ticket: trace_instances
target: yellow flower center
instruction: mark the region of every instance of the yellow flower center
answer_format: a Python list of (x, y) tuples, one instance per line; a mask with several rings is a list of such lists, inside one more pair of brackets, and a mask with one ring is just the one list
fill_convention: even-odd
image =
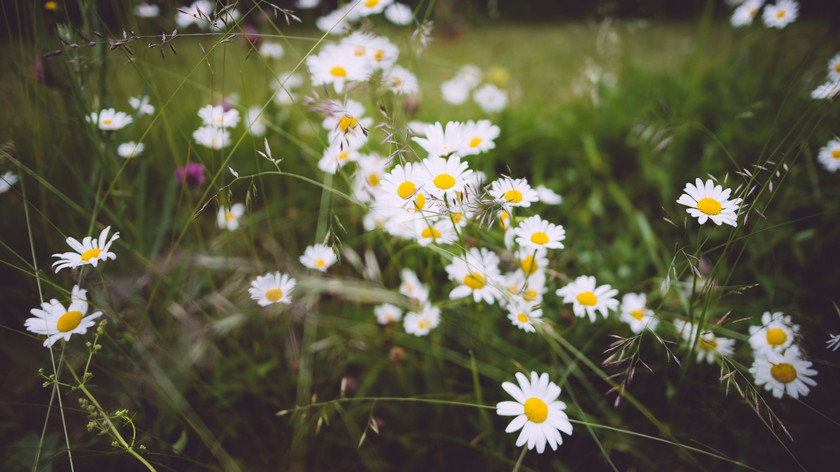
[(364, 55), (366, 49), (362, 46), (357, 46), (354, 51), (354, 55), (356, 56), (360, 56)]
[[(837, 150), (832, 151), (831, 156), (835, 159), (840, 159), (840, 149), (835, 149)], [(840, 61), (838, 64), (838, 67), (840, 67)], [(837, 71), (840, 72), (840, 70)]]
[(644, 309), (638, 309), (630, 312), (630, 315), (637, 320), (641, 321), (643, 319), (644, 313)]
[(587, 292), (589, 291), (578, 294), (575, 299), (582, 305), (587, 306), (595, 306), (597, 303), (597, 298), (593, 292)]
[(423, 329), (429, 327), (430, 323), (426, 320), (420, 320), (418, 323), (418, 328)]
[(77, 327), (80, 323), (82, 319), (82, 313), (78, 311), (71, 311), (67, 312), (60, 317), (57, 322), (56, 327), (60, 332), (67, 332), (71, 331)]
[(382, 60), (384, 56), (384, 51), (382, 50), (377, 50), (377, 51), (374, 55), (376, 61), (382, 61)]
[(337, 77), (346, 77), (347, 74), (345, 69), (339, 66), (335, 66), (330, 70), (330, 74)]
[(527, 315), (521, 313), (517, 315), (517, 320), (522, 323), (526, 323), (528, 320), (528, 319)]
[(480, 137), (475, 137), (470, 141), (469, 146), (472, 148), (478, 147), (482, 140)]
[(776, 15), (778, 19), (780, 19), (786, 16), (786, 11), (784, 10), (779, 10)]
[(223, 124), (223, 116), (219, 116), (214, 119), (214, 121), (218, 124)]
[(455, 183), (455, 179), (451, 175), (447, 174), (440, 174), (434, 178), (434, 184), (440, 189), (445, 190), (451, 188)]
[(420, 193), (418, 193), (416, 198), (415, 199), (415, 204), (418, 209), (422, 209), (424, 207), (426, 200), (424, 194)]
[(795, 367), (790, 364), (786, 363), (782, 363), (771, 366), (771, 376), (776, 380), (783, 383), (787, 383), (791, 382), (797, 378), (797, 373)]
[(371, 173), (368, 177), (368, 183), (372, 186), (378, 186), (379, 182), (379, 178), (377, 174)]
[(235, 219), (235, 218), (234, 214), (230, 211), (225, 211), (225, 219), (228, 223), (229, 222)]
[(93, 248), (86, 251), (81, 254), (81, 260), (84, 262), (88, 262), (93, 258), (98, 257), (102, 250), (97, 248)]
[(536, 291), (532, 289), (525, 291), (525, 292), (523, 296), (524, 300), (530, 302), (536, 300), (538, 295)]
[(315, 265), (318, 267), (323, 268), (326, 264), (326, 262), (322, 259), (318, 259), (315, 261)]
[(398, 186), (397, 191), (399, 197), (404, 199), (409, 197), (414, 193), (416, 188), (414, 183), (409, 181), (405, 181)]
[(778, 328), (767, 329), (766, 338), (768, 344), (775, 347), (784, 344), (787, 339), (787, 335), (782, 329)]
[(717, 348), (718, 344), (714, 338), (700, 338), (700, 348), (706, 351), (713, 351)]
[(272, 289), (267, 291), (265, 295), (268, 300), (272, 302), (275, 302), (283, 298), (283, 292), (279, 289)]
[(704, 198), (699, 201), (698, 202), (697, 206), (700, 211), (708, 215), (716, 215), (720, 213), (722, 208), (721, 204), (717, 200), (710, 198)]
[(485, 286), (486, 280), (481, 274), (475, 273), (471, 273), (464, 278), (464, 284), (474, 290), (482, 289)]
[(340, 118), (338, 126), (341, 131), (346, 134), (357, 127), (358, 121), (352, 117), (347, 115), (345, 115)]
[(456, 224), (460, 222), (463, 216), (461, 213), (450, 213), (450, 217), (452, 221), (452, 222)]
[(370, 8), (375, 7), (379, 2), (379, 0), (367, 0), (364, 4), (365, 7)]
[(47, 1), (44, 5), (45, 10), (54, 11), (58, 9), (58, 3), (54, 1)]
[(840, 61), (838, 61), (834, 66), (834, 70), (839, 73), (840, 73)]
[(436, 228), (432, 227), (426, 227), (421, 233), (421, 237), (435, 239), (441, 237), (441, 234)]
[(549, 239), (545, 232), (536, 232), (531, 236), (530, 240), (534, 243), (539, 245), (543, 245), (547, 243), (548, 243)]
[(114, 122), (112, 120), (106, 119), (107, 120), (103, 120), (103, 124), (106, 125), (110, 125)]
[(504, 199), (509, 202), (515, 204), (521, 202), (523, 197), (521, 193), (517, 190), (513, 189), (507, 191), (504, 195)]
[(345, 152), (340, 153), (338, 157), (339, 161), (343, 161), (347, 159), (348, 157), (348, 152), (345, 151)]
[(534, 423), (541, 423), (545, 421), (548, 415), (548, 409), (546, 403), (540, 399), (535, 397), (527, 399), (524, 405), (524, 413), (528, 419), (530, 421)]
[(536, 271), (537, 267), (536, 261), (533, 256), (527, 256), (526, 258), (522, 259), (520, 264), (522, 269), (526, 274), (530, 274)]

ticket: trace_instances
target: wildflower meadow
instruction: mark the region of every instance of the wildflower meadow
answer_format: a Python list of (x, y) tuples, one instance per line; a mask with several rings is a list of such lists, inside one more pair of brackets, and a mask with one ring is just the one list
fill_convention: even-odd
[(431, 0), (179, 0), (3, 2), (0, 132), (0, 254), (3, 387), (0, 391), (0, 471), (320, 471), (835, 470), (840, 462), (840, 106), (840, 8), (830, 2), (782, 0), (523, 2)]

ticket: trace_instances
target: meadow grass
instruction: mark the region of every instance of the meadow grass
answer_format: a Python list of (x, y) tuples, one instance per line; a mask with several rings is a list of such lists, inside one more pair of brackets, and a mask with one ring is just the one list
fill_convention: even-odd
[[(263, 21), (259, 31), (287, 48), (282, 60), (262, 58), (241, 38), (186, 29), (167, 46), (147, 48), (172, 21), (135, 19), (128, 9), (105, 21), (91, 4), (84, 4), (74, 28), (58, 28), (67, 18), (23, 6), (5, 24), (15, 25), (21, 40), (5, 36), (1, 90), (0, 171), (14, 170), (22, 180), (3, 196), (2, 242), (4, 319), (3, 460), (10, 470), (435, 470), (820, 469), (837, 456), (836, 355), (824, 347), (829, 332), (838, 333), (836, 227), (838, 192), (834, 177), (816, 164), (816, 152), (837, 130), (837, 104), (811, 100), (808, 93), (823, 80), (825, 61), (840, 49), (827, 23), (811, 20), (777, 31), (757, 26), (739, 31), (710, 15), (693, 22), (671, 23), (611, 20), (557, 24), (486, 23), (437, 38), (422, 49), (412, 27), (398, 28), (373, 20), (372, 25), (401, 48), (400, 63), (415, 72), (422, 87), (417, 111), (371, 82), (347, 93), (365, 105), (368, 115), (404, 131), (409, 120), (441, 122), (488, 118), (502, 129), (494, 150), (469, 162), (492, 180), (503, 174), (545, 185), (563, 195), (563, 204), (526, 211), (566, 227), (565, 249), (551, 253), (543, 323), (535, 334), (516, 329), (497, 305), (447, 298), (452, 287), (443, 268), (470, 246), (497, 248), (507, 266), (515, 265), (498, 225), (467, 225), (457, 244), (424, 247), (381, 231), (364, 231), (365, 207), (352, 191), (352, 171), (324, 174), (316, 166), (328, 139), (306, 97), (325, 96), (324, 88), (304, 84), (294, 105), (276, 106), (271, 81), (292, 69), (309, 76), (304, 60), (326, 41), (306, 14), (302, 25)], [(575, 430), (557, 451), (520, 452), (493, 409), (509, 397), (499, 386), (519, 372), (550, 372)], [(783, 311), (801, 326), (801, 348), (815, 364), (817, 385), (807, 397), (777, 399), (753, 382), (748, 329), (766, 312)], [(634, 336), (616, 314), (593, 323), (579, 318), (553, 292), (583, 274), (626, 292), (646, 293), (661, 328)], [(91, 304), (108, 322), (97, 331), (47, 349), (22, 327), (28, 310), (51, 298), (67, 299), (74, 283), (88, 289)], [(240, 108), (263, 106), (269, 118), (265, 140), (236, 127), (230, 145), (215, 151), (196, 144), (197, 109), (236, 94)], [(379, 326), (372, 307), (387, 301), (409, 310), (412, 302), (397, 293), (402, 268), (414, 269), (442, 312), (440, 326), (424, 338), (407, 334), (399, 323)], [(747, 201), (736, 227), (699, 225), (676, 202), (686, 182), (711, 175)], [(508, 108), (490, 115), (472, 101), (457, 107), (444, 102), (438, 87), (466, 63), (476, 64), (510, 94)], [(118, 258), (96, 267), (53, 272), (49, 255), (68, 250), (64, 238), (96, 235), (108, 225), (121, 234), (112, 249)], [(735, 353), (712, 364), (696, 361), (697, 339), (683, 344), (672, 320), (691, 320), (737, 342)], [(277, 269), (297, 278), (293, 304), (259, 308), (246, 291), (254, 277)], [(84, 121), (90, 112), (109, 107), (128, 111), (128, 98), (147, 94), (156, 111), (115, 132), (102, 132)], [(308, 245), (325, 241), (338, 251), (341, 262), (324, 274), (302, 268), (297, 259)], [(236, 231), (224, 231), (215, 223), (218, 207), (248, 201), (248, 211)], [(178, 185), (173, 173), (189, 161), (203, 164), (208, 180), (201, 186)], [(62, 53), (42, 60), (50, 83), (41, 85), (27, 74), (33, 56), (60, 49)], [(381, 129), (370, 127), (370, 146), (386, 156), (396, 149)], [(129, 160), (116, 156), (117, 145), (130, 139), (146, 144), (143, 153)], [(144, 38), (110, 50), (125, 28)], [(422, 149), (401, 133), (396, 138), (422, 157)], [(432, 15), (430, 4), (420, 1), (418, 16)], [(606, 363), (619, 350), (626, 362)]]

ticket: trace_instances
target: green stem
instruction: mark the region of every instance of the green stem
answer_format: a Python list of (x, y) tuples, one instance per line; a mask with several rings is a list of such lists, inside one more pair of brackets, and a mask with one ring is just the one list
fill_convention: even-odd
[(525, 456), (528, 449), (526, 444), (522, 449), (522, 451), (514, 467), (512, 472), (518, 472), (520, 468)]

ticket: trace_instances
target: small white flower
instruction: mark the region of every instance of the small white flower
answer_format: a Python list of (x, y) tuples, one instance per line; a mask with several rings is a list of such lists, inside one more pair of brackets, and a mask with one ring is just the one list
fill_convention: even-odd
[(481, 82), (483, 75), (481, 69), (475, 65), (471, 64), (465, 64), (456, 73), (455, 79), (462, 81), (469, 89), (473, 89)]
[(828, 142), (825, 146), (820, 149), (818, 156), (818, 160), (829, 172), (836, 172), (840, 167), (840, 138), (834, 138)]
[(228, 128), (235, 127), (238, 123), (240, 119), (240, 115), (238, 110), (234, 108), (230, 108), (227, 112), (222, 105), (207, 105), (198, 110), (198, 115), (202, 120), (205, 126), (209, 127), (224, 128)]
[(607, 318), (610, 310), (617, 310), (619, 303), (614, 297), (619, 293), (616, 289), (612, 289), (610, 285), (603, 285), (596, 288), (596, 281), (594, 276), (580, 276), (562, 288), (557, 290), (556, 294), (563, 297), (563, 303), (573, 303), (573, 312), (578, 317), (588, 316), (593, 323), (596, 319), (596, 312), (600, 312), (604, 318)]
[(394, 323), (400, 321), (402, 318), (402, 310), (394, 305), (390, 304), (382, 304), (374, 307), (374, 313), (377, 319), (377, 322), (381, 325), (386, 325), (390, 323)]
[(457, 78), (441, 83), (441, 92), (443, 97), (446, 102), (452, 105), (459, 105), (464, 103), (469, 96), (470, 88), (466, 82)]
[(393, 0), (361, 0), (355, 7), (352, 11), (356, 18), (380, 13), (388, 6), (393, 3)]
[(473, 99), (485, 113), (493, 113), (502, 111), (507, 106), (508, 100), (507, 93), (496, 86), (492, 84), (486, 84), (473, 93)]
[(229, 209), (223, 207), (219, 209), (217, 216), (217, 223), (220, 229), (235, 230), (239, 228), (239, 218), (243, 216), (245, 212), (245, 206), (241, 203), (237, 203), (232, 205)]
[(513, 231), (516, 237), (516, 243), (525, 248), (540, 249), (538, 248), (551, 249), (561, 249), (565, 247), (562, 242), (565, 238), (565, 231), (562, 225), (556, 225), (544, 220), (538, 215), (534, 215), (522, 221)]
[(315, 87), (326, 84), (332, 84), (337, 93), (343, 93), (346, 82), (351, 81), (359, 82), (368, 80), (372, 72), (371, 64), (365, 56), (356, 56), (353, 47), (339, 44), (326, 44), (319, 53), (307, 57), (306, 63), (310, 70), (312, 83)]
[(260, 106), (254, 106), (247, 110), (244, 115), (244, 124), (248, 132), (254, 136), (261, 137), (265, 135), (266, 129), (266, 125), (268, 121)]
[(499, 136), (500, 132), (499, 127), (494, 125), (488, 120), (480, 120), (477, 122), (470, 120), (463, 124), (461, 132), (462, 145), (459, 149), (459, 154), (463, 156), (479, 154), (495, 148), (495, 144), (494, 140)]
[(121, 129), (132, 122), (132, 118), (123, 112), (118, 112), (111, 108), (100, 110), (99, 114), (95, 112), (89, 115), (88, 121), (97, 125), (99, 129), (108, 131)]
[(840, 80), (840, 52), (834, 56), (828, 61), (828, 76), (829, 80), (837, 81)]
[(840, 346), (840, 334), (830, 334), (829, 332), (829, 339), (826, 343), (826, 349), (832, 349), (830, 350), (836, 351)]
[(447, 157), (458, 153), (462, 147), (463, 139), (462, 130), (463, 124), (459, 122), (447, 122), (445, 128), (439, 121), (434, 124), (426, 126), (424, 130), (424, 137), (413, 137), (412, 139), (428, 152), (429, 156), (442, 157)]
[(810, 378), (818, 373), (811, 368), (812, 362), (802, 359), (800, 350), (795, 346), (793, 346), (783, 353), (771, 352), (766, 351), (757, 356), (750, 370), (754, 377), (757, 386), (764, 385), (766, 390), (771, 391), (774, 397), (781, 399), (784, 393), (796, 399), (801, 395), (806, 396), (810, 391), (809, 386), (815, 386), (816, 382)]
[(340, 143), (333, 143), (327, 147), (318, 163), (318, 167), (324, 172), (331, 174), (335, 174), (348, 163), (358, 161), (360, 155), (358, 151)]
[(742, 201), (741, 197), (729, 200), (731, 189), (724, 190), (720, 185), (715, 185), (713, 180), (709, 179), (704, 184), (698, 177), (695, 184), (687, 183), (684, 192), (676, 202), (689, 207), (686, 211), (692, 216), (698, 218), (698, 223), (703, 224), (710, 219), (717, 225), (726, 224), (737, 227), (737, 218), (738, 206)]
[(121, 157), (126, 158), (130, 158), (140, 154), (144, 149), (144, 143), (136, 143), (131, 141), (124, 143), (120, 144), (117, 149), (117, 154)]
[(419, 89), (417, 77), (413, 73), (401, 66), (395, 64), (388, 72), (383, 75), (382, 83), (397, 95), (416, 95)]
[(536, 191), (531, 188), (526, 179), (513, 179), (509, 177), (504, 177), (492, 182), (488, 193), (498, 202), (502, 203), (505, 209), (509, 210), (513, 207), (530, 207), (531, 203), (538, 202), (538, 195)]
[(825, 83), (819, 86), (811, 92), (811, 99), (826, 99), (830, 100), (837, 96), (840, 92), (840, 78), (836, 79), (832, 79)]
[(260, 54), (265, 57), (275, 59), (281, 59), (285, 53), (284, 48), (281, 43), (273, 42), (265, 42), (261, 44), (259, 50)]
[(716, 337), (713, 333), (707, 331), (701, 333), (697, 343), (697, 361), (699, 362), (705, 359), (707, 363), (713, 363), (716, 357), (730, 357), (734, 352), (734, 340), (730, 339)]
[(777, 0), (776, 5), (767, 5), (763, 12), (762, 17), (766, 26), (781, 29), (785, 27), (797, 19), (798, 15), (799, 6), (797, 2), (793, 0)]
[(764, 0), (747, 0), (736, 8), (735, 9), (730, 19), (730, 22), (733, 27), (737, 27), (746, 26), (752, 24), (754, 18), (763, 4)]
[(472, 171), (466, 162), (461, 162), (459, 157), (454, 155), (445, 159), (441, 157), (433, 156), (423, 160), (418, 164), (424, 171), (423, 179), (420, 183), (421, 187), (430, 195), (440, 200), (448, 199), (451, 203), (459, 199), (458, 193), (463, 193), (468, 182), (468, 178)]
[(420, 312), (411, 312), (407, 313), (403, 320), (403, 325), (406, 333), (418, 336), (426, 336), (430, 331), (438, 326), (440, 322), (440, 309), (432, 306), (427, 303), (423, 307)]
[(310, 269), (318, 270), (324, 273), (331, 266), (337, 262), (337, 258), (332, 248), (322, 244), (318, 244), (314, 245), (311, 245), (306, 248), (303, 255), (299, 259), (302, 265)]
[(249, 291), (252, 299), (256, 301), (262, 307), (277, 303), (289, 304), (292, 300), (290, 295), (296, 284), (296, 280), (286, 274), (282, 274), (279, 272), (273, 272), (257, 277), (251, 284)]
[(88, 310), (88, 304), (86, 296), (87, 291), (75, 285), (72, 290), (70, 305), (65, 309), (63, 304), (55, 299), (42, 303), (40, 308), (34, 308), (30, 312), (34, 317), (25, 320), (25, 326), (27, 330), (35, 333), (48, 336), (42, 346), (49, 347), (62, 338), (68, 342), (73, 334), (84, 335), (87, 329), (95, 324), (94, 320), (103, 314), (99, 311), (84, 317)]
[(536, 332), (535, 325), (542, 323), (542, 309), (536, 309), (534, 304), (518, 302), (516, 303), (511, 303), (508, 307), (508, 318), (513, 324), (515, 326), (527, 332)]
[(793, 324), (790, 316), (786, 316), (781, 312), (769, 313), (771, 312), (765, 312), (762, 317), (760, 326), (749, 326), (749, 333), (750, 334), (749, 341), (751, 346), (754, 351), (763, 351), (767, 350), (779, 352), (783, 351), (792, 345), (799, 331), (799, 325)]
[(498, 267), (499, 259), (495, 253), (485, 248), (480, 249), (473, 247), (466, 253), (464, 258), (455, 258), (445, 269), (450, 280), (460, 285), (450, 292), (450, 299), (457, 299), (472, 295), (475, 302), (484, 301), (492, 305), (501, 295), (497, 286), (501, 275)]
[(546, 204), (553, 205), (557, 205), (562, 203), (562, 196), (561, 196), (552, 190), (543, 185), (540, 185), (535, 188), (538, 194), (538, 197), (540, 201)]
[(108, 235), (111, 227), (107, 226), (100, 234), (99, 239), (94, 239), (90, 236), (85, 237), (81, 242), (69, 236), (66, 240), (67, 244), (76, 252), (56, 253), (52, 257), (60, 258), (52, 264), (57, 274), (62, 268), (68, 268), (72, 269), (82, 265), (93, 265), (95, 268), (100, 261), (116, 259), (116, 255), (109, 250), (114, 241), (119, 238), (119, 232), (114, 233), (109, 240)]
[(211, 149), (221, 149), (230, 144), (230, 134), (226, 129), (212, 126), (203, 126), (193, 132), (193, 137), (197, 143)]
[(629, 324), (632, 332), (637, 334), (646, 329), (654, 330), (658, 323), (658, 319), (654, 317), (653, 311), (646, 307), (646, 294), (628, 293), (623, 296), (620, 311), (621, 312), (620, 319)]
[(496, 413), (501, 416), (516, 416), (506, 427), (505, 432), (510, 433), (521, 430), (516, 442), (517, 448), (527, 444), (528, 449), (536, 449), (539, 454), (544, 453), (546, 442), (555, 452), (562, 443), (561, 431), (568, 435), (572, 434), (573, 429), (564, 410), (566, 406), (564, 402), (557, 400), (561, 392), (560, 387), (550, 381), (547, 373), (538, 376), (536, 372), (531, 372), (530, 381), (523, 373), (515, 373), (519, 386), (509, 382), (504, 382), (501, 387), (516, 400), (499, 402), (496, 406)]
[(353, 19), (353, 15), (348, 14), (348, 8), (352, 7), (352, 3), (348, 3), (343, 6), (323, 16), (316, 19), (316, 27), (323, 32), (336, 35), (343, 35), (350, 31), (351, 27), (350, 21)]
[(404, 4), (395, 2), (385, 8), (384, 15), (388, 20), (395, 24), (404, 26), (409, 24), (413, 18), (413, 13), (410, 7)]
[(416, 274), (410, 269), (404, 268), (401, 272), (401, 283), (399, 291), (402, 294), (423, 304), (427, 302), (429, 297), (429, 288), (420, 282)]
[(146, 18), (153, 18), (158, 16), (160, 11), (158, 6), (153, 4), (148, 4), (144, 2), (135, 7), (134, 12), (137, 17)]
[(155, 110), (154, 106), (150, 105), (148, 96), (142, 96), (140, 97), (133, 97), (129, 98), (129, 103), (132, 109), (136, 110), (139, 116), (148, 115), (153, 114)]
[(19, 180), (17, 175), (11, 172), (5, 172), (0, 178), (0, 194), (4, 193), (7, 191)]

